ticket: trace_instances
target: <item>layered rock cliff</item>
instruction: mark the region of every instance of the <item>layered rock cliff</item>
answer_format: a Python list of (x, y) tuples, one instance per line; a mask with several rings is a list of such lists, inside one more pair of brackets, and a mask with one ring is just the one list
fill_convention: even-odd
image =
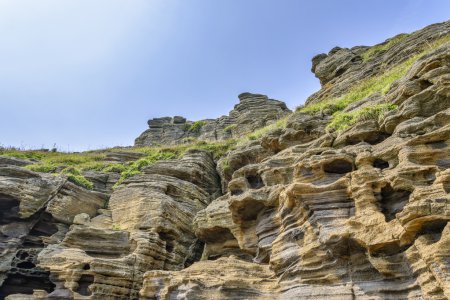
[[(212, 155), (204, 143), (204, 149), (190, 149), (180, 158), (156, 160), (154, 156), (137, 172), (110, 188), (120, 177), (115, 173), (104, 171), (86, 173), (85, 177), (95, 181), (91, 191), (76, 185), (62, 175), (54, 176), (22, 168), (32, 162), (19, 159), (2, 158), (0, 172), (0, 296), (9, 299), (450, 299), (450, 121), (450, 22), (445, 22), (405, 35), (401, 35), (373, 47), (336, 48), (313, 58), (312, 70), (322, 83), (322, 89), (311, 96), (304, 107), (291, 114), (279, 125), (269, 125), (260, 137), (244, 137), (246, 132), (273, 122), (287, 114), (284, 104), (249, 94), (240, 95), (241, 101), (228, 117), (207, 121), (193, 137), (206, 141), (227, 138), (224, 128), (233, 124), (231, 136), (240, 138), (226, 154)], [(181, 143), (187, 135), (184, 118), (177, 118), (149, 121), (150, 129), (135, 141), (137, 145)], [(130, 150), (111, 152), (106, 159), (127, 164), (142, 161), (143, 154)]]
[(193, 140), (212, 141), (224, 140), (244, 134), (273, 123), (277, 120), (283, 118), (291, 112), (287, 107), (284, 102), (271, 99), (264, 95), (247, 93), (243, 93), (238, 96), (240, 101), (228, 115), (215, 119), (208, 119), (192, 122), (181, 116), (157, 118), (151, 119), (148, 122), (149, 128), (140, 135), (135, 141), (135, 146), (143, 146), (162, 145), (181, 143), (189, 143)]

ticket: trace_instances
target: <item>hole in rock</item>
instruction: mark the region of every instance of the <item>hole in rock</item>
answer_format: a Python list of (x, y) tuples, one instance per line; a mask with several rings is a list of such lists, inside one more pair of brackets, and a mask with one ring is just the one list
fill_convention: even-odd
[(380, 143), (390, 136), (389, 134), (381, 132), (374, 132), (373, 134), (363, 137), (365, 138), (359, 137), (350, 137), (345, 140), (347, 146), (354, 145), (356, 145), (363, 142), (373, 145), (379, 144)]
[(435, 172), (424, 172), (423, 175), (423, 177), (426, 183), (430, 185), (434, 183), (433, 182), (437, 179), (436, 178)]
[(432, 235), (432, 239), (434, 243), (440, 240), (443, 231), (448, 221), (446, 220), (432, 220), (434, 221), (425, 222), (427, 223), (423, 224), (417, 235)]
[(3, 299), (7, 296), (13, 294), (25, 294), (32, 295), (34, 289), (41, 289), (45, 290), (50, 293), (54, 290), (55, 286), (49, 279), (47, 272), (40, 277), (35, 277), (27, 276), (20, 274), (9, 274), (3, 284), (0, 288), (0, 299)]
[(445, 169), (449, 169), (450, 167), (450, 159), (440, 159), (436, 161), (436, 165), (440, 168)]
[(450, 193), (450, 183), (444, 183), (443, 186), (444, 190), (446, 193)]
[(83, 267), (83, 270), (90, 270), (90, 265), (89, 264), (85, 264)]
[(444, 149), (449, 146), (447, 145), (445, 140), (442, 140), (438, 141), (426, 143), (427, 146), (432, 148), (433, 149)]
[(175, 238), (173, 234), (165, 232), (158, 232), (159, 238), (165, 242), (165, 248), (168, 253), (172, 253), (174, 249), (174, 244)]
[(42, 213), (39, 220), (34, 226), (30, 232), (29, 235), (38, 237), (39, 236), (50, 236), (58, 232), (58, 228), (55, 224), (56, 220), (54, 220), (52, 215), (46, 212)]
[(421, 89), (425, 89), (433, 85), (433, 83), (428, 80), (423, 79), (419, 81), (419, 86), (420, 84)]
[(32, 269), (36, 267), (34, 263), (28, 261), (24, 261), (17, 264), (18, 269), (19, 268), (24, 269)]
[(238, 217), (244, 221), (249, 221), (256, 220), (258, 215), (261, 210), (265, 207), (261, 202), (252, 200), (253, 201), (246, 201), (243, 205), (243, 206), (238, 208), (237, 213)]
[(346, 72), (346, 69), (342, 68), (340, 69), (338, 69), (335, 74), (335, 77), (337, 77), (341, 75)]
[(224, 242), (228, 240), (234, 240), (235, 238), (234, 236), (228, 228), (216, 227), (214, 227), (209, 229), (203, 234), (200, 237), (204, 242), (209, 243), (217, 243)]
[(231, 195), (233, 196), (237, 196), (242, 194), (244, 192), (240, 189), (232, 189), (231, 191)]
[(29, 254), (26, 252), (19, 252), (21, 251), (17, 252), (16, 257), (22, 259), (20, 260), (25, 260), (28, 256), (29, 258)]
[(379, 248), (371, 252), (371, 256), (376, 257), (390, 256), (398, 254), (403, 252), (409, 248), (409, 246), (400, 246), (396, 243), (389, 243), (391, 244), (386, 244)]
[(0, 224), (6, 224), (10, 223), (14, 220), (19, 219), (19, 208), (20, 202), (17, 200), (9, 196), (4, 194), (0, 194)]
[(93, 293), (92, 292), (89, 287), (94, 283), (94, 277), (95, 276), (83, 274), (85, 275), (82, 275), (78, 283), (78, 287), (76, 291), (79, 294), (83, 296), (89, 296)]
[(353, 167), (352, 163), (346, 160), (342, 159), (336, 159), (323, 165), (323, 171), (327, 173), (342, 174), (348, 173), (353, 171)]
[(394, 190), (389, 184), (382, 188), (380, 193), (377, 198), (379, 198), (380, 202), (381, 211), (385, 216), (386, 221), (388, 222), (394, 219), (396, 214), (402, 211), (404, 206), (408, 203), (409, 197), (411, 193), (410, 191), (402, 190)]
[(389, 167), (389, 163), (387, 161), (380, 159), (377, 158), (373, 163), (373, 167), (381, 169), (385, 169)]
[(246, 178), (251, 188), (256, 189), (262, 188), (264, 185), (263, 181), (262, 180), (261, 176), (257, 175), (250, 175), (246, 177)]

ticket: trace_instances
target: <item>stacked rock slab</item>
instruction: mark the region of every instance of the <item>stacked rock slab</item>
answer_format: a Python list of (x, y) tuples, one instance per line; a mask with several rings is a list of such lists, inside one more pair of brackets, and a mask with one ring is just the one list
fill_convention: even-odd
[(88, 191), (69, 182), (63, 177), (36, 173), (15, 166), (11, 165), (0, 167), (0, 299), (12, 294), (33, 294), (33, 290), (38, 290), (45, 294), (54, 290), (55, 286), (51, 273), (39, 266), (38, 255), (52, 245), (61, 242), (74, 218), (79, 213), (84, 212), (88, 217), (96, 215), (98, 209), (104, 206), (107, 199), (106, 195), (101, 193)]
[(250, 132), (256, 129), (272, 123), (279, 119), (284, 117), (291, 112), (282, 101), (270, 99), (264, 95), (247, 93), (243, 93), (238, 96), (240, 101), (228, 115), (215, 119), (209, 119), (201, 120), (196, 122), (188, 121), (184, 117), (176, 116), (172, 118), (171, 117), (155, 118), (148, 121), (149, 128), (138, 137), (135, 141), (135, 146), (144, 146), (164, 144), (174, 144), (191, 142), (193, 139), (205, 141), (217, 141)]
[(50, 275), (54, 287), (47, 294), (42, 291), (44, 299), (137, 299), (142, 285), (144, 273), (148, 270), (180, 270), (190, 265), (201, 257), (203, 243), (197, 239), (193, 232), (192, 225), (196, 212), (206, 207), (220, 192), (220, 183), (211, 154), (201, 150), (192, 150), (178, 161), (161, 161), (145, 169), (142, 175), (136, 176), (126, 181), (112, 193), (106, 209), (103, 209), (104, 203), (91, 214), (85, 205), (79, 203), (88, 197), (75, 201), (85, 210), (84, 214), (80, 212), (72, 219), (61, 216), (60, 210), (67, 210), (74, 202), (58, 200), (59, 206), (49, 204), (46, 209), (57, 219), (67, 224), (66, 232), (59, 242), (45, 247), (38, 255), (39, 267)]

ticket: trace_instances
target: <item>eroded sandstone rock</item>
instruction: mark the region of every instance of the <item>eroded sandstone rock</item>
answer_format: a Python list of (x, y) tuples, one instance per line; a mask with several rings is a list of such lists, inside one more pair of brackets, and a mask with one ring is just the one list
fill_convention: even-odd
[[(343, 112), (350, 112), (379, 103), (392, 102), (399, 106), (381, 117), (361, 120), (343, 130), (335, 131), (327, 127), (332, 118), (326, 111), (313, 114), (295, 113), (289, 117), (286, 127), (273, 130), (260, 139), (242, 143), (215, 163), (211, 154), (202, 150), (191, 150), (181, 160), (161, 161), (147, 167), (141, 174), (131, 177), (113, 191), (109, 188), (114, 179), (107, 179), (105, 174), (91, 174), (98, 180), (95, 193), (75, 187), (63, 178), (35, 173), (16, 167), (0, 167), (0, 286), (0, 295), (15, 299), (342, 299), (450, 299), (450, 45), (444, 44), (416, 61), (405, 77), (393, 84), (385, 94), (377, 93), (347, 106)], [(417, 52), (421, 45), (449, 33), (447, 22), (431, 26), (405, 37), (394, 48), (376, 53), (370, 60), (364, 61), (361, 56), (367, 47), (347, 49), (335, 48), (327, 55), (315, 56), (312, 68), (323, 84), (322, 90), (310, 97), (310, 104), (331, 96), (341, 95), (357, 82), (395, 65)], [(231, 118), (244, 126), (261, 126), (269, 122), (259, 116), (285, 110), (282, 104), (274, 101), (269, 108), (257, 104), (270, 102), (264, 96), (244, 94), (232, 114), (219, 120), (208, 121), (200, 132), (207, 139)], [(156, 119), (150, 122), (153, 137), (171, 142), (184, 137), (180, 129), (190, 122), (181, 117)], [(120, 156), (116, 159), (125, 161), (134, 155)], [(271, 121), (279, 117), (273, 113)]]
[(216, 119), (211, 119), (201, 120), (196, 122), (188, 121), (184, 118), (179, 116), (172, 117), (155, 118), (148, 121), (149, 128), (138, 137), (135, 141), (135, 146), (182, 143), (188, 142), (193, 139), (208, 141), (212, 141), (223, 140), (234, 136), (238, 136), (269, 124), (284, 117), (291, 112), (286, 106), (284, 102), (271, 99), (264, 95), (247, 93), (243, 93), (239, 95), (239, 102), (229, 114)]

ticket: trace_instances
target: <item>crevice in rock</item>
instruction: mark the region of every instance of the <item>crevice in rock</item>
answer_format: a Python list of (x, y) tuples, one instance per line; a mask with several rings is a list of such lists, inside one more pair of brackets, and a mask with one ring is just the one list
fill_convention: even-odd
[[(25, 294), (29, 295), (33, 294), (33, 289), (39, 289), (44, 290), (50, 293), (54, 290), (55, 286), (49, 279), (49, 272), (39, 274), (40, 276), (26, 276), (22, 274), (12, 274), (10, 273), (0, 288), (0, 299), (3, 299), (7, 296), (13, 294)], [(42, 277), (41, 275), (46, 275)]]
[(205, 243), (198, 239), (190, 246), (188, 254), (185, 259), (184, 264), (184, 268), (188, 267), (194, 263), (200, 260), (203, 252)]
[(90, 296), (92, 293), (91, 289), (90, 291), (90, 287), (94, 282), (94, 276), (85, 274), (83, 274), (78, 282), (78, 287), (76, 291), (79, 294), (83, 296)]
[(342, 159), (338, 159), (328, 162), (323, 165), (323, 171), (327, 173), (340, 174), (345, 174), (353, 171), (353, 167), (352, 163), (346, 160)]
[(378, 257), (391, 256), (396, 255), (403, 252), (408, 249), (411, 245), (400, 246), (396, 243), (388, 243), (390, 244), (386, 244), (381, 247), (374, 250), (370, 251), (370, 255), (373, 257)]
[(433, 149), (444, 149), (448, 147), (448, 146), (445, 140), (438, 140), (440, 141), (435, 141), (426, 143), (425, 145)]
[(404, 190), (394, 190), (389, 184), (382, 188), (380, 193), (376, 193), (375, 196), (379, 201), (381, 212), (385, 215), (386, 223), (394, 219), (396, 214), (402, 211), (404, 207), (408, 202), (411, 192)]
[(171, 253), (173, 252), (176, 238), (175, 235), (169, 232), (158, 232), (158, 235), (161, 240), (164, 241), (165, 245), (165, 250), (168, 252), (166, 253)]
[(40, 215), (38, 222), (32, 228), (27, 236), (24, 241), (23, 246), (28, 247), (36, 247), (40, 248), (45, 247), (41, 237), (47, 237), (52, 235), (58, 232), (58, 229), (54, 222), (56, 222), (52, 216), (52, 215), (44, 211)]
[(444, 183), (443, 186), (443, 188), (446, 193), (450, 193), (450, 183)]
[(8, 195), (2, 194), (0, 194), (0, 225), (11, 223), (11, 222), (20, 218), (19, 212), (19, 208), (20, 202), (16, 199)]
[(422, 225), (421, 229), (418, 231), (417, 235), (429, 235), (432, 239), (433, 242), (436, 242), (440, 240), (443, 231), (448, 222), (447, 220), (431, 220), (433, 221), (429, 221)]

